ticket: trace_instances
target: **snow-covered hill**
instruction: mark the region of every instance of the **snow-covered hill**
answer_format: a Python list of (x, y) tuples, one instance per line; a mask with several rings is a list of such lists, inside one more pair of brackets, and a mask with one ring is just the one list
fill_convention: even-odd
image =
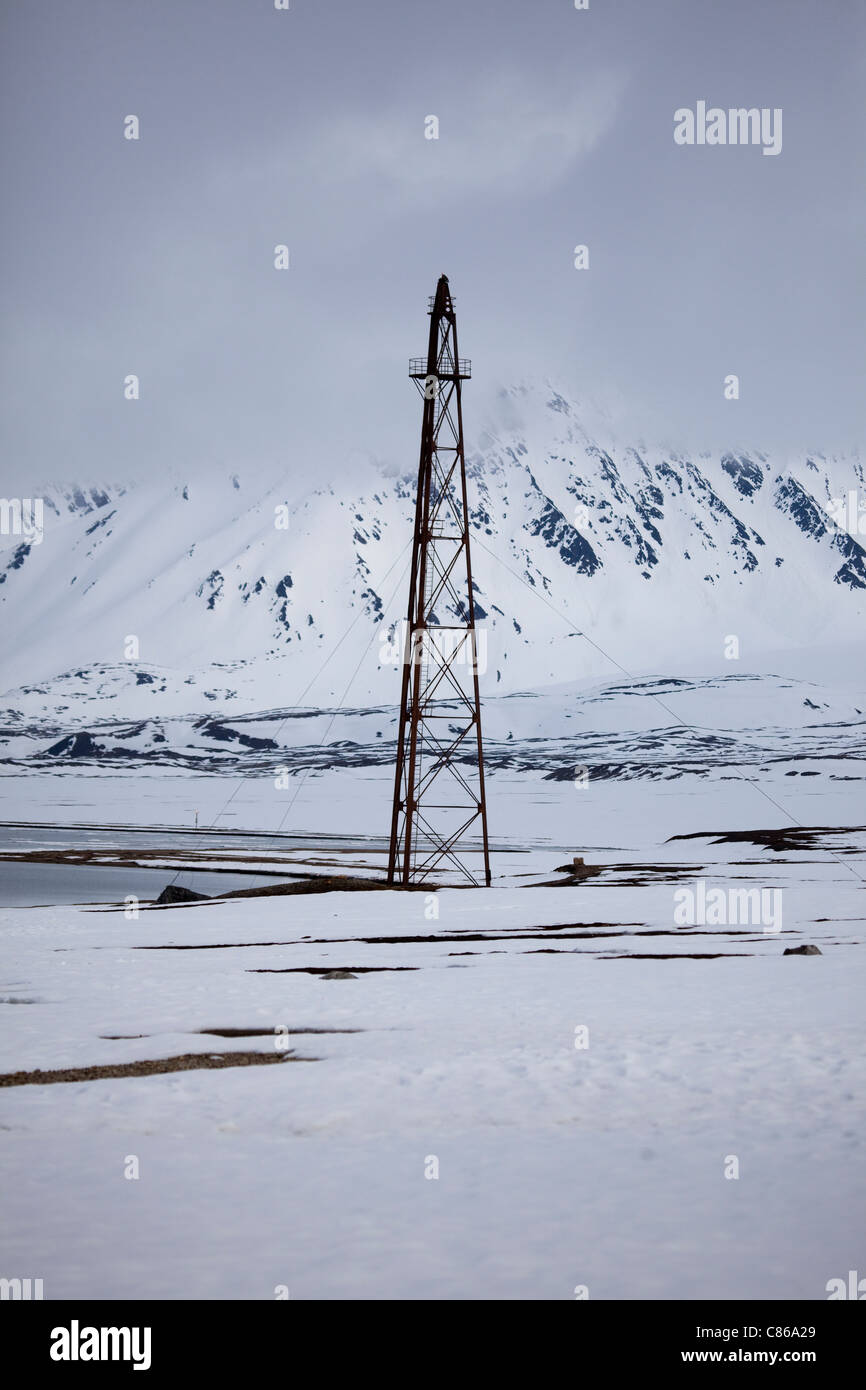
[[(562, 782), (724, 780), (728, 775), (822, 779), (820, 783), (862, 781), (866, 773), (866, 699), (853, 693), (781, 676), (730, 675), (700, 679), (644, 679), (560, 687), (541, 695), (530, 692), (488, 698), (484, 708), (485, 759), (488, 772), (523, 772)], [(124, 773), (147, 767), (189, 772), (272, 777), (283, 769), (293, 773), (339, 769), (392, 768), (397, 715), (394, 704), (377, 707), (274, 709), (245, 712), (238, 704), (199, 715), (168, 714), (161, 701), (179, 696), (157, 677), (136, 692), (138, 717), (125, 716), (131, 694), (120, 670), (100, 672), (99, 688), (108, 684), (114, 693), (90, 697), (83, 682), (61, 683), (59, 692), (36, 686), (14, 692), (19, 704), (0, 710), (0, 766), (75, 774), (95, 771)]]
[[(468, 460), (476, 599), (487, 695), (624, 672), (717, 669), (733, 636), (744, 668), (765, 652), (859, 639), (866, 614), (866, 536), (833, 522), (834, 499), (866, 495), (866, 474), (859, 458), (775, 457), (742, 451), (693, 457), (588, 433), (578, 407), (549, 386), (503, 391), (496, 413), (477, 434)], [(0, 538), (0, 602), (7, 706), (16, 706), (15, 687), (43, 688), (53, 707), (66, 688), (72, 705), (129, 690), (124, 712), (134, 718), (142, 697), (159, 692), (164, 714), (294, 705), (393, 705), (398, 689), (395, 642), (405, 605), (414, 505), (415, 476), (387, 477), (369, 463), (339, 486), (315, 470), (291, 492), (259, 486), (243, 473), (185, 484), (156, 481), (114, 486), (33, 488), (44, 500), (44, 533), (39, 543), (11, 533)]]

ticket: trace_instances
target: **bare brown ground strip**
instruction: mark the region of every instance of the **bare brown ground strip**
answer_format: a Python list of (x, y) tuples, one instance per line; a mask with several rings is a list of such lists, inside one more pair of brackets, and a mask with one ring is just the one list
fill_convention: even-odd
[(286, 1061), (318, 1061), (318, 1058), (293, 1056), (289, 1053), (264, 1053), (251, 1051), (216, 1054), (184, 1054), (167, 1058), (48, 1071), (39, 1070), (0, 1074), (0, 1087), (53, 1084), (144, 1076), (200, 1069), (224, 1069), (232, 1067), (280, 1064)]
[[(277, 1035), (277, 1029), (251, 1028), (211, 1028), (198, 1030), (201, 1034), (226, 1038), (234, 1038), (258, 1036), (263, 1037), (273, 1037)], [(284, 1035), (341, 1034), (354, 1034), (365, 1030), (358, 1028), (336, 1028), (308, 1027), (306, 1028), (287, 1028), (279, 1031)]]
[[(219, 896), (222, 900), (238, 898), (318, 894), (335, 891), (402, 891), (402, 885), (389, 885), (385, 879), (343, 875), (309, 875), (297, 873), (281, 875), (301, 880), (295, 883), (279, 883), (265, 886), (231, 890)], [(421, 891), (427, 885), (409, 885), (409, 891)], [(436, 891), (431, 887), (427, 887), (427, 891)]]
[[(222, 950), (271, 947), (361, 944), (384, 945), (490, 942), (502, 941), (518, 943), (525, 939), (572, 940), (608, 939), (612, 936), (654, 937), (659, 936), (677, 937), (710, 935), (706, 929), (689, 926), (631, 931), (627, 929), (640, 925), (632, 923), (585, 923), (553, 924), (537, 928), (516, 928), (503, 932), (454, 932), (425, 935), (378, 937), (297, 938), (290, 940), (225, 943), (185, 943), (142, 944), (130, 948), (136, 950)], [(726, 928), (724, 935), (729, 936), (754, 936), (755, 929)], [(556, 931), (556, 938), (545, 935)]]
[[(823, 826), (804, 827), (799, 825), (790, 827), (756, 830), (723, 831), (717, 830), (679, 834), (669, 837), (667, 842), (706, 839), (716, 845), (742, 843), (747, 843), (777, 851), (818, 849), (825, 848), (821, 843), (822, 837), (846, 834), (851, 835), (859, 834), (866, 830), (866, 826), (837, 827)], [(843, 847), (838, 852), (860, 852), (858, 846)]]
[(376, 967), (368, 966), (323, 966), (319, 967), (260, 968), (250, 970), (246, 973), (305, 973), (321, 976), (332, 976), (338, 971), (343, 971), (355, 974), (372, 973), (388, 973), (410, 971), (417, 971), (420, 967), (402, 966), (393, 967), (387, 966)]
[(215, 873), (249, 872), (261, 876), (275, 874), (284, 877), (308, 877), (304, 874), (292, 873), (293, 861), (288, 861), (284, 867), (281, 861), (269, 860), (260, 855), (234, 855), (230, 850), (223, 856), (239, 867), (212, 866), (212, 859), (218, 856), (219, 850), (199, 851), (191, 849), (186, 851), (142, 848), (134, 850), (96, 847), (77, 849), (0, 850), (0, 860), (32, 863), (77, 865), (102, 867), (163, 868), (166, 873), (183, 871), (188, 864), (190, 871), (203, 870)]
[(308, 870), (297, 868), (297, 860), (279, 861), (254, 853), (241, 855), (226, 851), (222, 865), (212, 862), (219, 857), (219, 850), (186, 850), (182, 852), (160, 849), (110, 849), (95, 847), (76, 849), (0, 850), (0, 861), (6, 861), (108, 868), (162, 868), (167, 875), (185, 872), (204, 872), (229, 875), (246, 874), (255, 878), (272, 878), (289, 881), (231, 890), (214, 899), (318, 894), (335, 891), (398, 891), (435, 892), (435, 884), (391, 885), (383, 877), (342, 874), (310, 874)]
[(650, 954), (630, 953), (625, 953), (613, 955), (603, 955), (599, 954), (597, 958), (610, 960), (619, 959), (646, 960), (681, 960), (685, 959), (702, 960), (726, 959), (734, 956), (745, 957), (753, 957), (756, 953), (734, 952), (720, 952), (718, 953), (677, 953), (673, 954), (655, 953)]
[[(233, 1028), (211, 1028), (194, 1030), (200, 1035), (228, 1038), (267, 1037), (271, 1038), (282, 1035), (354, 1034), (365, 1030), (358, 1028), (334, 1028), (312, 1027), (284, 1028), (280, 1027), (264, 1028), (255, 1027), (245, 1028), (231, 1027)], [(102, 1040), (136, 1040), (151, 1036), (149, 1035), (99, 1035)]]

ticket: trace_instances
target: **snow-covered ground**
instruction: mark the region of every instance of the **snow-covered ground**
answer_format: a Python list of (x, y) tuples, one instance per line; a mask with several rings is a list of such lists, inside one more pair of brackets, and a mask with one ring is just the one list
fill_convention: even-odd
[[(3, 911), (0, 1071), (81, 1067), (189, 1054), (279, 1049), (284, 1028), (293, 1052), (279, 1065), (4, 1088), (0, 1108), (4, 1160), (2, 1274), (44, 1278), (46, 1296), (270, 1298), (284, 1285), (293, 1297), (567, 1298), (586, 1285), (590, 1297), (824, 1298), (827, 1280), (864, 1265), (864, 962), (866, 833), (825, 831), (779, 848), (711, 836), (666, 842), (668, 835), (786, 826), (854, 827), (863, 823), (862, 782), (763, 776), (760, 790), (743, 777), (591, 782), (585, 789), (508, 768), (491, 778), (496, 880), (493, 889), (412, 894), (368, 892), (210, 902), (141, 912), (131, 921), (117, 908), (35, 908)], [(220, 777), (159, 776), (19, 777), (25, 819), (61, 821), (63, 794), (80, 820), (180, 824), (191, 789), (205, 819), (232, 787)], [(337, 770), (307, 778), (293, 828), (378, 832), (370, 808), (388, 797), (384, 769)], [(753, 886), (780, 892), (781, 922), (679, 925), (676, 893)], [(604, 871), (574, 886), (535, 887), (576, 852)], [(380, 862), (374, 842), (345, 856), (349, 867)], [(238, 824), (250, 819), (257, 782), (244, 785)], [(785, 947), (817, 944), (821, 956), (784, 956)], [(227, 1039), (199, 1029), (266, 1030)], [(306, 972), (355, 967), (354, 980)]]
[[(0, 715), (0, 1073), (85, 1069), (187, 1056), (258, 1052), (280, 1063), (4, 1086), (0, 1098), (3, 1209), (0, 1277), (43, 1278), (46, 1296), (272, 1298), (284, 1286), (293, 1297), (572, 1298), (815, 1298), (866, 1261), (864, 998), (866, 703), (863, 529), (833, 520), (833, 501), (861, 494), (860, 460), (730, 454), (689, 459), (588, 436), (568, 400), (547, 390), (536, 398), (514, 391), (469, 460), (477, 604), (486, 647), (481, 685), (494, 887), (407, 894), (377, 890), (203, 901), (127, 915), (118, 902), (193, 872), (206, 893), (279, 874), (381, 874), (389, 829), (399, 676), (394, 635), (404, 611), (414, 481), (365, 469), (352, 492), (325, 485), (289, 498), (290, 529), (276, 525), (284, 497), (239, 480), (45, 491), (45, 536), (5, 538), (0, 571), (6, 681)], [(557, 871), (576, 855), (596, 872), (578, 882)]]

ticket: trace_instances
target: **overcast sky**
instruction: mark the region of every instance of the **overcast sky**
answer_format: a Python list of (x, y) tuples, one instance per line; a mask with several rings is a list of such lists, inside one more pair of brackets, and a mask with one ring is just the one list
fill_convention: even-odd
[[(49, 478), (101, 479), (214, 471), (338, 478), (364, 453), (400, 469), (416, 467), (419, 413), (406, 359), (425, 350), (427, 296), (445, 270), (457, 299), (461, 352), (473, 358), (474, 380), (466, 395), (467, 430), (498, 385), (546, 375), (568, 391), (616, 401), (623, 430), (672, 447), (848, 448), (863, 439), (866, 6), (857, 0), (591, 0), (588, 12), (565, 0), (299, 0), (280, 13), (270, 0), (19, 0), (4, 7), (2, 77), (3, 489)], [(709, 106), (783, 109), (783, 149), (675, 145), (674, 111), (704, 100)], [(140, 376), (141, 400), (123, 401), (126, 374)], [(723, 399), (725, 374), (740, 376), (740, 401)], [(290, 270), (274, 270), (274, 245), (289, 245)], [(574, 245), (589, 246), (589, 269), (573, 268)], [(124, 117), (139, 116), (140, 140), (124, 139)], [(424, 139), (426, 116), (439, 118), (439, 140)]]

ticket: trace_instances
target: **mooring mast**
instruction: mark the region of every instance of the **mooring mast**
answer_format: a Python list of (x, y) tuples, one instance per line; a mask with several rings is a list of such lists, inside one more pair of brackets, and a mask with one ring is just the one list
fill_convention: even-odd
[(471, 362), (459, 358), (455, 309), (447, 277), (442, 274), (428, 308), (431, 317), (427, 358), (410, 360), (410, 374), (424, 398), (413, 551), (405, 643), (388, 875), (388, 883), (407, 886), (428, 880), (443, 860), (474, 886), (491, 883), (487, 827), (476, 637), (462, 419), (461, 382), (471, 376)]

